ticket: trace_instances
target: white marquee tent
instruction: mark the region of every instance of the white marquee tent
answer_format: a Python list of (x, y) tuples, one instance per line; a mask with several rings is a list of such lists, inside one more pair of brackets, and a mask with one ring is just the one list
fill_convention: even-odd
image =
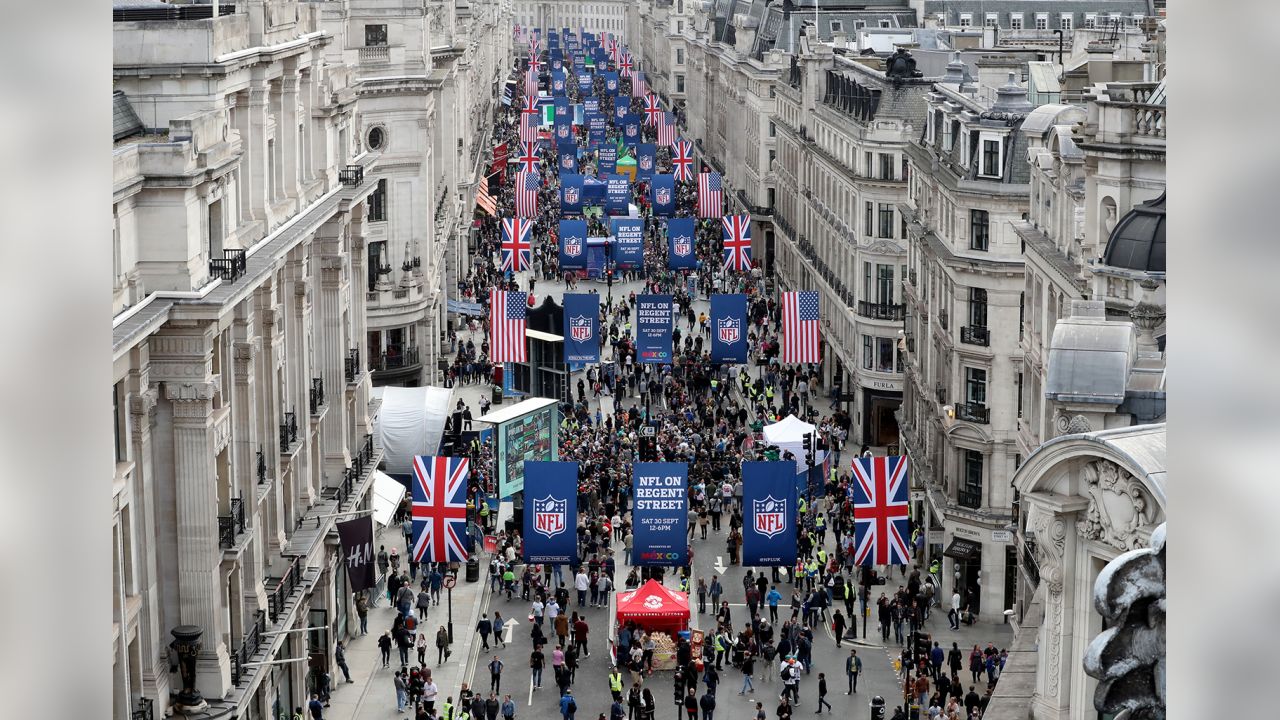
[(449, 411), (450, 389), (429, 386), (413, 388), (387, 386), (374, 388), (375, 394), (381, 391), (382, 403), (374, 422), (374, 434), (384, 449), (386, 472), (393, 474), (411, 474), (413, 457), (417, 455), (432, 455), (437, 453), (442, 439)]
[[(783, 451), (789, 451), (796, 457), (797, 475), (807, 470), (804, 460), (803, 438), (806, 434), (816, 432), (816, 426), (808, 423), (791, 414), (780, 421), (763, 427), (764, 442), (769, 445), (777, 446)], [(814, 461), (820, 464), (825, 457), (825, 452), (819, 451)]]

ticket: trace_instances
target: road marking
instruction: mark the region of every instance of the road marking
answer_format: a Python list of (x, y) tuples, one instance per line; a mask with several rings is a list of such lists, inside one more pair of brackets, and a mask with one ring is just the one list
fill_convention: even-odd
[(532, 705), (532, 698), (534, 690), (534, 685), (532, 672), (530, 676), (529, 687), (529, 692), (528, 694), (527, 705), (531, 707)]
[(512, 641), (514, 627), (520, 623), (513, 619), (507, 619), (504, 623), (504, 628), (503, 628), (505, 636), (504, 644), (510, 645)]
[(716, 561), (713, 566), (717, 573), (722, 575), (726, 572), (727, 568), (723, 563), (723, 556), (716, 556)]

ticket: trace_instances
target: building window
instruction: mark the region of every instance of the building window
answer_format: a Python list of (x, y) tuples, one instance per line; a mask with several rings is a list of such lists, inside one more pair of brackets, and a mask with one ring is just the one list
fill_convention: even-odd
[(877, 264), (877, 283), (875, 301), (880, 304), (886, 305), (894, 303), (894, 265)]
[(873, 367), (874, 354), (872, 338), (867, 335), (862, 335), (863, 353), (863, 368), (870, 371)]
[(1035, 30), (1048, 30), (1048, 13), (1036, 13), (1035, 18)]
[(959, 26), (962, 28), (969, 28), (972, 24), (972, 13), (961, 13), (959, 16)]
[(681, 74), (676, 76), (676, 88), (675, 92), (680, 93), (685, 93), (685, 76)]
[(776, 125), (772, 120), (768, 124), (768, 137), (772, 138), (776, 137)]
[(680, 66), (684, 65), (684, 50), (680, 48), (676, 48), (676, 65)]
[(772, 164), (776, 157), (776, 151), (771, 148), (768, 152), (768, 168), (772, 170)]
[(983, 328), (987, 327), (987, 290), (983, 288), (971, 287), (969, 290), (969, 325)]
[(1020, 420), (1023, 416), (1023, 375), (1020, 371), (1016, 376), (1017, 398), (1017, 416)]
[(1001, 175), (1002, 157), (1002, 143), (998, 136), (992, 136), (984, 134), (982, 138), (981, 175), (998, 179)]
[(893, 154), (879, 153), (879, 170), (881, 179), (890, 180), (894, 179), (894, 169)]
[(371, 150), (378, 150), (382, 148), (385, 142), (385, 132), (381, 126), (375, 126), (368, 131), (366, 145)]
[(986, 369), (981, 368), (965, 367), (965, 400), (967, 404), (986, 405), (986, 395), (987, 373)]
[(908, 158), (904, 153), (901, 157), (901, 180), (906, 181), (910, 181), (910, 163)]
[(370, 241), (367, 246), (367, 251), (368, 265), (367, 269), (368, 281), (368, 291), (374, 291), (379, 276), (379, 272), (386, 262), (386, 241)]
[(961, 506), (973, 509), (982, 508), (983, 463), (984, 459), (981, 452), (973, 450), (964, 450), (963, 467), (963, 483), (959, 490), (958, 501)]
[(376, 189), (370, 194), (368, 204), (368, 222), (380, 222), (386, 220), (386, 214), (385, 210), (386, 200), (386, 179), (379, 179)]
[(1073, 19), (1071, 15), (1067, 14), (1060, 15), (1060, 30), (1071, 32)]
[(854, 20), (854, 29), (855, 31), (864, 29), (866, 26), (866, 22), (862, 20)]
[(874, 203), (868, 201), (865, 202), (864, 217), (864, 234), (868, 237), (874, 237)]
[(970, 250), (987, 251), (989, 246), (989, 212), (985, 210), (973, 209), (970, 212)]
[(893, 339), (877, 337), (875, 340), (876, 344), (876, 365), (875, 369), (877, 372), (890, 373), (894, 372), (894, 360), (895, 343)]
[(879, 203), (879, 232), (878, 237), (883, 238), (894, 238), (894, 211), (892, 203)]
[(873, 170), (874, 166), (873, 161), (873, 154), (870, 152), (864, 152), (864, 158), (863, 173), (865, 177), (873, 177)]
[(124, 393), (123, 382), (113, 385), (113, 417), (115, 448), (115, 461), (120, 464), (127, 461), (127, 440), (126, 419), (123, 412), (124, 400)]
[(388, 44), (387, 33), (387, 25), (383, 24), (378, 24), (374, 25), (365, 25), (365, 47), (380, 46), (385, 46)]
[(1023, 29), (1023, 15), (1020, 13), (1010, 13), (1009, 20), (1009, 27), (1013, 30), (1019, 30)]
[(887, 19), (882, 19), (878, 21), (879, 28), (886, 29), (891, 27), (891, 21)]
[(1084, 17), (1084, 28), (1089, 29), (1093, 29), (1096, 27), (1097, 13), (1086, 13)]
[(984, 19), (984, 25), (989, 28), (993, 28), (998, 27), (998, 13), (986, 13)]
[(839, 32), (843, 32), (842, 22), (838, 20), (832, 20), (830, 23), (830, 31), (833, 33)]

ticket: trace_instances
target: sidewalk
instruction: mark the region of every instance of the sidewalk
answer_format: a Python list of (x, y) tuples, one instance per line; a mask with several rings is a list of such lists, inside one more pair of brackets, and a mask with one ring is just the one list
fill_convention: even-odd
[[(353, 683), (347, 683), (338, 668), (334, 668), (334, 687), (329, 707), (324, 712), (324, 720), (355, 720), (359, 718), (384, 718), (396, 716), (396, 699), (393, 681), (394, 673), (399, 667), (397, 649), (392, 649), (392, 665), (383, 669), (377, 638), (390, 628), (395, 616), (395, 609), (389, 606), (384, 594), (376, 608), (371, 608), (368, 617), (368, 635), (353, 638), (348, 644), (346, 656)], [(472, 651), (479, 648), (478, 637), (474, 631), (482, 606), (488, 603), (487, 580), (484, 569), (489, 557), (481, 553), (481, 580), (473, 583), (465, 582), (465, 565), (453, 590), (453, 616), (454, 640), (451, 659), (437, 668), (434, 641), (427, 655), (427, 663), (440, 690), (439, 707), (447, 695), (456, 696), (461, 683), (470, 676), (475, 662)], [(433, 639), (436, 627), (448, 623), (448, 591), (442, 591), (440, 606), (432, 606), (422, 625)], [(397, 548), (404, 555), (404, 539), (399, 525), (386, 527), (378, 535), (376, 544)], [(410, 666), (416, 665), (416, 651), (410, 651)], [(353, 615), (352, 621), (358, 628), (358, 619)]]

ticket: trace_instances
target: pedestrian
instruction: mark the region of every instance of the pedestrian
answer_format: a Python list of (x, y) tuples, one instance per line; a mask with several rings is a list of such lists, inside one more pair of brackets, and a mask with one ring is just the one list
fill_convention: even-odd
[(505, 626), (505, 622), (500, 612), (495, 611), (492, 626), (495, 644), (502, 648), (506, 647), (503, 633)]
[(482, 651), (487, 652), (490, 648), (488, 639), (492, 631), (492, 623), (489, 619), (487, 613), (483, 613), (481, 618), (476, 627), (476, 631), (481, 635), (482, 641)]
[(492, 660), (488, 666), (490, 672), (491, 682), (491, 690), (494, 692), (500, 692), (501, 676), (504, 665), (498, 655), (494, 655)]
[(576, 622), (573, 623), (574, 642), (583, 657), (590, 657), (589, 649), (587, 643), (589, 629), (584, 617), (579, 616)]
[(504, 720), (514, 720), (515, 717), (516, 707), (510, 694), (506, 694), (501, 706), (501, 712)]
[(323, 705), (316, 694), (312, 694), (309, 704), (309, 709), (311, 717), (315, 720), (323, 720)]
[(835, 636), (835, 643), (837, 648), (841, 647), (842, 638), (846, 630), (846, 624), (845, 617), (838, 608), (834, 612), (832, 622), (832, 629)]
[(426, 620), (428, 611), (431, 604), (431, 599), (429, 591), (425, 588), (420, 590), (416, 597), (416, 605), (419, 612), (419, 616), (420, 620)]
[(390, 631), (385, 631), (383, 635), (378, 638), (378, 646), (381, 652), (383, 668), (387, 668), (389, 664), (392, 643)]
[(396, 694), (397, 706), (397, 712), (400, 713), (404, 712), (408, 699), (408, 686), (400, 670), (396, 670), (394, 674), (393, 682)]
[(714, 712), (716, 705), (716, 699), (714, 693), (709, 689), (699, 700), (699, 704), (702, 714), (702, 720), (714, 720)]
[(848, 682), (848, 688), (846, 695), (852, 694), (857, 692), (857, 685), (858, 677), (862, 669), (862, 660), (857, 655), (856, 649), (851, 649), (850, 656), (846, 660), (846, 671)]
[(450, 642), (448, 632), (444, 625), (440, 625), (436, 635), (436, 644), (438, 652), (438, 659), (437, 666), (443, 664), (444, 660), (448, 658), (451, 653), (449, 646)]
[(754, 671), (755, 655), (749, 651), (744, 652), (741, 668), (743, 675), (743, 684), (741, 689), (738, 694), (743, 695), (749, 692), (754, 693), (754, 688), (752, 682), (752, 676)]
[(426, 656), (429, 649), (429, 641), (426, 632), (419, 632), (417, 635), (416, 647), (418, 666), (426, 666)]
[(434, 716), (435, 712), (435, 704), (438, 698), (439, 688), (433, 679), (431, 669), (423, 669), (422, 693), (423, 704), (428, 715)]
[(369, 606), (366, 594), (362, 592), (356, 595), (356, 609), (360, 624), (360, 632), (362, 636), (367, 634), (367, 630), (368, 610)]
[(534, 649), (531, 653), (530, 658), (531, 679), (534, 691), (541, 688), (543, 667), (545, 662), (545, 655), (543, 654), (541, 645), (535, 645)]
[(560, 699), (559, 707), (563, 720), (573, 720), (577, 709), (576, 702), (571, 692), (565, 692)]
[(826, 683), (825, 673), (819, 671), (818, 680), (818, 706), (815, 714), (821, 714), (821, 710), (824, 704), (827, 708), (829, 714), (834, 711), (829, 702), (825, 699), (828, 692), (827, 681)]
[(500, 703), (496, 694), (492, 692), (488, 696), (484, 701), (484, 710), (486, 720), (496, 720), (499, 712)]
[(698, 720), (698, 716), (699, 702), (696, 696), (694, 688), (689, 687), (683, 699), (684, 708), (687, 716), (687, 720)]
[(342, 671), (347, 683), (351, 683), (355, 682), (351, 678), (345, 655), (345, 647), (343, 641), (339, 640), (336, 644), (335, 651), (335, 662)]

